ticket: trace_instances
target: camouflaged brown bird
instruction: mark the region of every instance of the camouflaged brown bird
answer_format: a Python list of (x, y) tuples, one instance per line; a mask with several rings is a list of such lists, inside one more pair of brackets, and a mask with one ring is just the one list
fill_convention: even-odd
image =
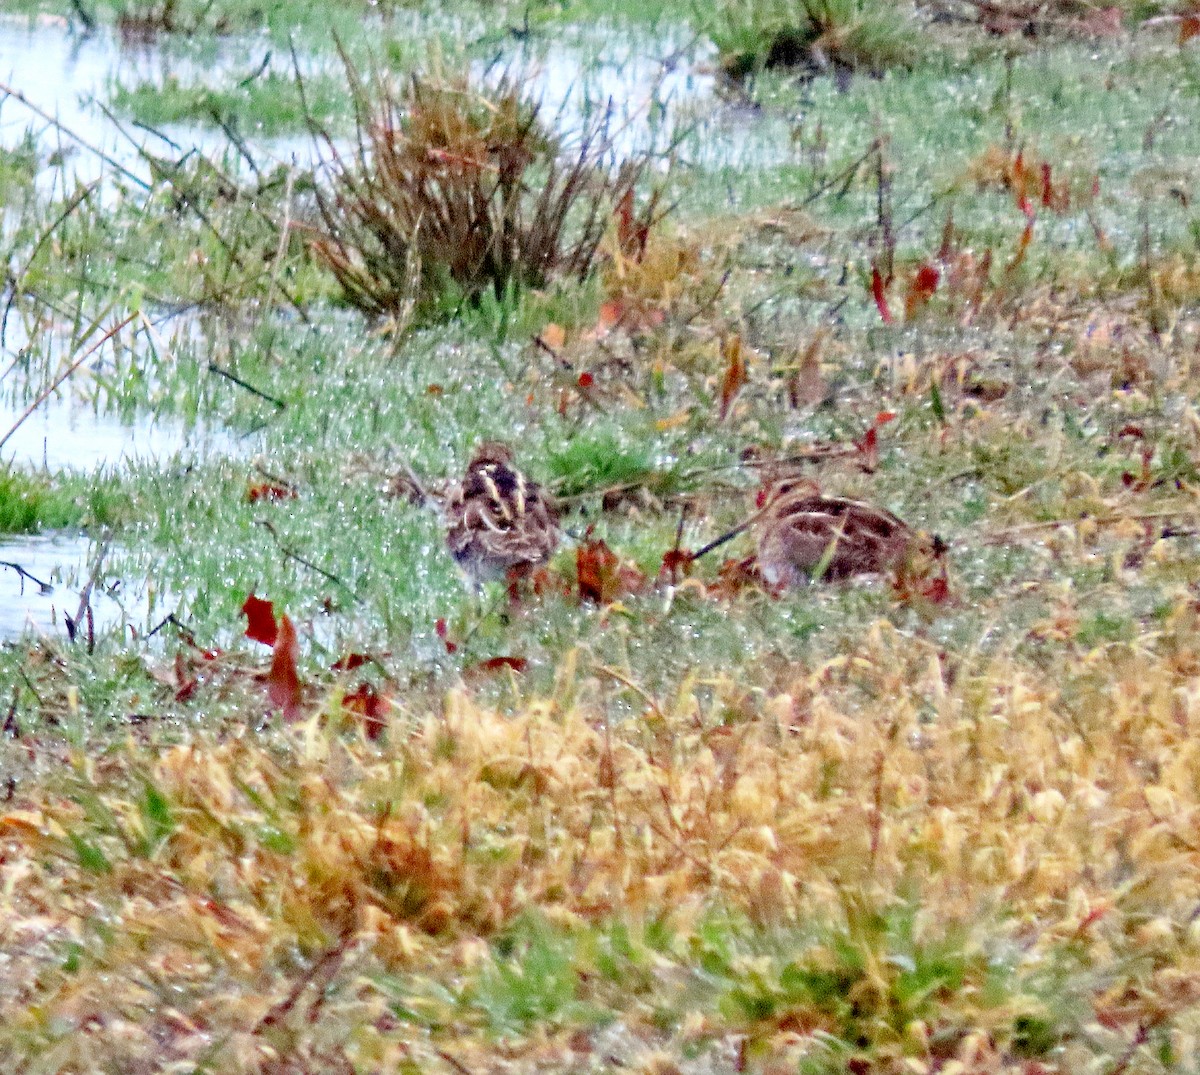
[(560, 533), (555, 510), (540, 488), (512, 464), (513, 450), (503, 443), (487, 442), (477, 447), (468, 465), (464, 478), (452, 491), (446, 504), (447, 544), (455, 560), (477, 588), (485, 580), (505, 577), (511, 570), (522, 572), (547, 562), (558, 547)]
[(857, 500), (821, 494), (812, 482), (801, 479), (785, 479), (769, 485), (761, 495), (762, 508), (753, 521), (757, 539), (757, 561), (763, 576), (771, 586), (794, 587), (813, 579), (838, 580), (857, 575), (883, 572), (897, 565), (924, 538), (891, 512)]

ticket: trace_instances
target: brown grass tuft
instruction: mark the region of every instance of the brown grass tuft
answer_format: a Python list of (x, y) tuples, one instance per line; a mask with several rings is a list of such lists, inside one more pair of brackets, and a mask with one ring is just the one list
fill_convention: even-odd
[[(326, 138), (333, 183), (319, 198), (321, 225), (312, 249), (336, 276), (348, 301), (369, 314), (397, 318), (449, 294), (474, 301), (489, 289), (498, 297), (560, 277), (585, 278), (596, 263), (599, 247), (619, 205), (629, 206), (654, 156), (648, 151), (619, 162), (614, 143), (618, 128), (611, 109), (601, 109), (568, 140), (555, 133), (543, 117), (541, 105), (524, 97), (510, 76), (490, 83), (439, 73), (413, 77), (398, 91), (378, 78), (369, 84), (346, 62), (358, 118), (358, 138), (354, 151), (346, 157)], [(651, 193), (636, 212), (633, 226), (642, 234), (662, 215), (658, 193)]]

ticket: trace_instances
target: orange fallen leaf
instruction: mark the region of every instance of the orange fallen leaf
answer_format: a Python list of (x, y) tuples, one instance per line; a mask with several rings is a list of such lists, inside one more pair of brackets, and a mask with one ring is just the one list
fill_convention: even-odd
[(297, 498), (296, 490), (286, 485), (264, 482), (251, 485), (247, 488), (246, 498), (249, 503), (256, 503), (262, 501), (276, 501)]
[(908, 288), (905, 297), (905, 320), (911, 320), (929, 301), (937, 290), (941, 275), (938, 268), (927, 262), (920, 265)]
[(542, 330), (538, 337), (544, 346), (554, 351), (561, 350), (566, 344), (566, 331), (561, 325), (552, 322), (547, 324)]
[(602, 303), (599, 309), (597, 324), (596, 328), (601, 334), (610, 330), (618, 325), (625, 315), (625, 307), (621, 301), (613, 299)]
[(639, 592), (645, 585), (645, 576), (631, 565), (623, 564), (618, 557), (604, 541), (585, 538), (576, 549), (576, 580), (580, 598), (603, 605), (610, 604), (623, 595)]
[(719, 569), (717, 579), (706, 587), (709, 595), (718, 599), (730, 600), (747, 590), (767, 588), (754, 555), (740, 560), (726, 559)]
[(1023, 262), (1033, 237), (1034, 219), (1030, 214), (1018, 244), (1017, 249), (1013, 257), (1005, 268), (1006, 275), (1011, 275)]
[(723, 421), (728, 417), (735, 399), (748, 380), (748, 376), (741, 336), (734, 335), (722, 342), (722, 354), (726, 361), (726, 367), (722, 382), (718, 420)]
[(475, 671), (489, 674), (508, 669), (518, 673), (524, 673), (528, 665), (528, 658), (506, 655), (493, 657), (479, 662), (473, 667)]
[(370, 683), (362, 682), (354, 691), (343, 696), (342, 703), (343, 709), (358, 716), (361, 720), (366, 737), (371, 740), (377, 740), (386, 728), (389, 700), (386, 695), (380, 693)]
[(289, 617), (285, 614), (280, 617), (272, 662), (266, 678), (269, 699), (274, 707), (281, 710), (285, 721), (291, 722), (299, 717), (301, 710), (301, 683), (297, 667), (298, 647), (297, 635)]

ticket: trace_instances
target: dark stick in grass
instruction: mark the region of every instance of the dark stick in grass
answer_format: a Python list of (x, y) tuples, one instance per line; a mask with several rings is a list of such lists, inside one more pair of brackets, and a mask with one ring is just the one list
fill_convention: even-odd
[(280, 410), (286, 409), (287, 403), (264, 392), (214, 362), (209, 362), (207, 369), (211, 372), (228, 380), (254, 395), (272, 404)]
[(694, 561), (727, 543), (748, 529), (759, 517), (762, 513), (758, 512), (734, 528), (711, 541), (691, 555), (691, 559)]

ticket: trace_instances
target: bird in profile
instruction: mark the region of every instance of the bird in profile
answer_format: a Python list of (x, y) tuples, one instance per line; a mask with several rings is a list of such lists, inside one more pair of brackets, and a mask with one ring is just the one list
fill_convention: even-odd
[(770, 585), (789, 588), (814, 579), (839, 580), (862, 574), (881, 573), (899, 564), (920, 539), (920, 535), (893, 513), (858, 500), (822, 494), (810, 480), (785, 479), (769, 485), (761, 494), (761, 509), (755, 522), (758, 567)]
[(524, 574), (549, 560), (559, 545), (560, 532), (554, 508), (540, 488), (513, 465), (513, 449), (500, 442), (484, 442), (476, 448), (461, 482), (451, 492), (446, 503), (447, 543), (453, 557), (477, 589), (485, 580), (503, 578), (511, 573)]
[(758, 494), (758, 510), (730, 531), (694, 553), (694, 560), (751, 528), (755, 533), (757, 548), (755, 562), (763, 579), (774, 588), (791, 588), (810, 581), (846, 579), (856, 575), (881, 573), (902, 564), (910, 553), (924, 548), (936, 558), (946, 549), (940, 539), (925, 537), (889, 511), (854, 499), (823, 494), (814, 481), (788, 476), (769, 480)]

